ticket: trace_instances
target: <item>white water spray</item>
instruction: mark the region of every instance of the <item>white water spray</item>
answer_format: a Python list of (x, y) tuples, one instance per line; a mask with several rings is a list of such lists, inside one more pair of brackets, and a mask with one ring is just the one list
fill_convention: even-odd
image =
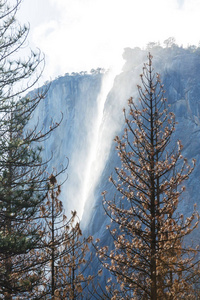
[(113, 86), (114, 80), (116, 76), (121, 69), (121, 65), (119, 69), (113, 68), (107, 72), (104, 76), (102, 83), (101, 91), (98, 97), (97, 102), (98, 105), (97, 110), (97, 116), (94, 122), (93, 128), (93, 132), (91, 136), (92, 141), (91, 146), (89, 150), (88, 157), (86, 162), (86, 166), (84, 174), (84, 178), (82, 186), (81, 199), (82, 212), (80, 214), (80, 218), (82, 218), (84, 207), (86, 203), (88, 198), (93, 194), (97, 181), (101, 174), (103, 170), (105, 163), (105, 153), (107, 149), (107, 141), (103, 141), (104, 137), (102, 133), (102, 129), (104, 113), (104, 107), (108, 94)]

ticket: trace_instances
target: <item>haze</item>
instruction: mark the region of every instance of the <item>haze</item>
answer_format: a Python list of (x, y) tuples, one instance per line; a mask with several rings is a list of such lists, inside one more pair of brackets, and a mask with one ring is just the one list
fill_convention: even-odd
[(134, 47), (136, 46), (145, 47), (148, 42), (162, 42), (169, 37), (175, 37), (177, 44), (185, 46), (194, 44), (198, 45), (200, 38), (198, 31), (200, 27), (200, 0), (194, 0), (98, 0), (24, 0), (19, 11), (18, 18), (21, 23), (28, 22), (30, 23), (29, 45), (33, 48), (39, 47), (46, 57), (46, 66), (44, 76), (45, 79), (52, 79), (56, 76), (69, 72), (85, 70), (100, 67), (108, 68), (118, 64), (122, 65), (122, 55), (124, 47)]

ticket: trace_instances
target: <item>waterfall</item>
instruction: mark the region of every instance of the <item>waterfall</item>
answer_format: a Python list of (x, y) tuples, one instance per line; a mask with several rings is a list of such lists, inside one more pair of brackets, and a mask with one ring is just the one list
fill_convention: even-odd
[(101, 178), (101, 175), (106, 163), (113, 137), (113, 129), (115, 125), (109, 123), (110, 110), (114, 109), (108, 104), (105, 106), (109, 93), (113, 88), (115, 77), (121, 72), (123, 60), (116, 64), (117, 67), (111, 69), (104, 74), (99, 75), (85, 74), (80, 74), (66, 75), (57, 79), (52, 82), (47, 98), (40, 105), (34, 115), (34, 123), (40, 118), (44, 123), (46, 131), (48, 129), (50, 116), (59, 121), (61, 112), (63, 115), (63, 121), (57, 129), (55, 133), (50, 136), (48, 140), (44, 141), (44, 159), (51, 157), (53, 152), (53, 157), (48, 172), (50, 173), (54, 167), (56, 171), (64, 165), (68, 158), (69, 164), (65, 174), (59, 177), (59, 183), (63, 181), (61, 199), (62, 199), (67, 217), (70, 217), (71, 211), (76, 210), (80, 219), (82, 219), (84, 208), (87, 204), (92, 207), (95, 200), (93, 196), (96, 186)]
[(104, 110), (105, 103), (108, 95), (113, 86), (114, 80), (116, 76), (121, 70), (121, 65), (120, 68), (113, 68), (106, 72), (103, 78), (102, 83), (101, 90), (97, 100), (97, 115), (95, 119), (91, 136), (92, 141), (91, 146), (88, 152), (88, 154), (82, 187), (81, 196), (80, 195), (81, 200), (81, 204), (82, 210), (79, 215), (81, 219), (84, 211), (84, 207), (86, 203), (89, 198), (93, 197), (93, 193), (96, 185), (100, 177), (106, 162), (105, 159), (105, 153), (107, 149), (108, 145), (110, 141), (105, 141), (104, 136), (102, 130), (103, 130)]

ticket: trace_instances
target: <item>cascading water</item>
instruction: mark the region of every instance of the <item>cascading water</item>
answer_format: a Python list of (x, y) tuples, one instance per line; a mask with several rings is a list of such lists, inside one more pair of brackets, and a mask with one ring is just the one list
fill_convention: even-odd
[[(105, 137), (103, 135), (103, 129), (104, 109), (106, 100), (108, 95), (110, 91), (113, 86), (114, 80), (117, 74), (121, 69), (121, 65), (119, 70), (114, 68), (108, 71), (104, 76), (100, 93), (97, 100), (97, 116), (94, 122), (93, 129), (91, 137), (92, 142), (88, 154), (84, 176), (84, 180), (82, 184), (81, 197), (81, 201), (82, 211), (79, 217), (82, 217), (84, 209), (84, 206), (89, 198), (94, 197), (93, 193), (98, 180), (100, 177), (104, 167), (105, 163), (105, 154), (107, 151), (111, 141), (105, 141)], [(85, 223), (88, 220), (84, 220)]]
[(108, 96), (113, 87), (115, 78), (121, 72), (122, 64), (121, 62), (116, 67), (111, 69), (105, 73), (81, 74), (66, 75), (57, 79), (52, 82), (46, 99), (41, 104), (38, 110), (35, 112), (34, 119), (36, 122), (39, 118), (44, 121), (44, 126), (48, 128), (49, 120), (51, 116), (55, 120), (59, 120), (62, 112), (63, 117), (63, 121), (57, 129), (44, 144), (44, 159), (48, 158), (53, 154), (53, 158), (51, 162), (49, 174), (53, 165), (57, 171), (65, 162), (67, 156), (69, 163), (66, 174), (59, 178), (60, 182), (68, 178), (61, 188), (62, 193), (61, 196), (65, 209), (65, 213), (69, 218), (71, 210), (76, 210), (80, 220), (82, 217), (86, 203), (94, 203), (95, 198), (93, 196), (94, 191), (106, 163), (113, 137), (113, 132), (114, 124), (108, 125), (107, 118), (110, 114), (108, 111), (108, 105), (112, 109), (108, 104)]

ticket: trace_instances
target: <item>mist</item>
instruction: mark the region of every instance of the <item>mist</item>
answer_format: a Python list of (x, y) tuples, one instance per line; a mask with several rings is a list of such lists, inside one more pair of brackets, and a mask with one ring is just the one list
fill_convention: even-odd
[(174, 37), (178, 46), (198, 45), (199, 41), (198, 29), (200, 26), (200, 0), (154, 0), (150, 1), (146, 0), (139, 1), (127, 0), (101, 0), (103, 1), (95, 0), (45, 0), (44, 5), (39, 5), (39, 0), (35, 1), (33, 6), (31, 0), (27, 0), (22, 3), (18, 16), (20, 22), (30, 23), (30, 32), (29, 43), (33, 48), (38, 48), (45, 54), (46, 62), (46, 67), (43, 74), (43, 80), (51, 80), (57, 76), (70, 72), (90, 71), (91, 69), (100, 67), (109, 69), (120, 61), (125, 47), (129, 47), (133, 48), (138, 46), (144, 49), (149, 42), (154, 42), (162, 44), (168, 37)]

